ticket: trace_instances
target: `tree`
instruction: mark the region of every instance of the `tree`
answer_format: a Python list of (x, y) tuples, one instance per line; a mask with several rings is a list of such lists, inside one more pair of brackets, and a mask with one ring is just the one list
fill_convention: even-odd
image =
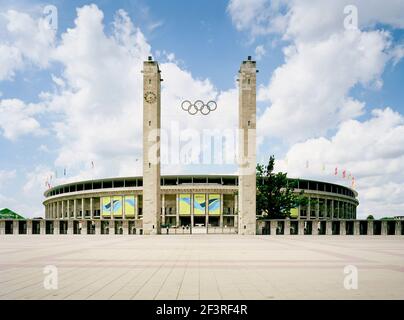
[(374, 216), (372, 215), (368, 215), (367, 220), (374, 220)]
[(287, 177), (287, 173), (280, 172), (276, 173), (273, 172), (275, 160), (274, 156), (271, 156), (267, 165), (263, 165), (257, 164), (256, 170), (257, 184), (257, 190), (256, 209), (258, 215), (265, 214), (268, 218), (277, 219), (281, 219), (290, 216), (291, 209), (296, 207), (300, 204), (304, 205), (308, 200), (306, 196), (305, 198), (302, 190), (297, 196), (294, 192), (294, 188), (296, 187), (296, 181), (290, 180)]

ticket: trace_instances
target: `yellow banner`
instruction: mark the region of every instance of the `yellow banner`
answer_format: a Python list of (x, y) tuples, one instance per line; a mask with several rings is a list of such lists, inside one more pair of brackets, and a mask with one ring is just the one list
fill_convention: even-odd
[(109, 217), (111, 213), (111, 198), (109, 197), (102, 197), (102, 216), (104, 216)]
[(206, 211), (206, 198), (205, 194), (194, 194), (194, 215), (205, 215)]
[(122, 197), (120, 196), (114, 196), (112, 199), (112, 210), (114, 217), (122, 217), (123, 211), (122, 201)]
[(208, 205), (209, 215), (220, 215), (220, 209), (221, 205), (220, 194), (209, 194), (209, 203)]
[(136, 198), (133, 196), (125, 196), (124, 204), (125, 216), (131, 218), (131, 217), (135, 217), (135, 210)]
[(180, 194), (179, 197), (179, 214), (182, 215), (190, 215), (191, 213), (190, 199), (191, 200), (190, 194)]

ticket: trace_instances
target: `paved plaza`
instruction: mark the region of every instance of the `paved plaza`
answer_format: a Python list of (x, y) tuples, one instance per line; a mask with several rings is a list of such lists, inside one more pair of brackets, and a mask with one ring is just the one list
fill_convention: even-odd
[[(230, 235), (123, 236), (101, 235), (76, 236), (72, 235), (48, 236), (28, 235), (14, 236), (0, 236), (0, 299), (377, 299), (404, 299), (404, 237), (400, 236), (251, 236)], [(348, 265), (354, 265), (358, 271), (358, 290), (348, 290), (344, 288), (344, 268)], [(49, 264), (57, 267), (58, 288), (54, 290), (44, 289), (45, 269)]]

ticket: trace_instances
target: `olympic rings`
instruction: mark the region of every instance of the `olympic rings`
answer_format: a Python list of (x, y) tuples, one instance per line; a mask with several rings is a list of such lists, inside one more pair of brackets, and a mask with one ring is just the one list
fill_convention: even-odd
[(191, 115), (195, 115), (199, 112), (203, 115), (208, 115), (211, 111), (215, 111), (217, 108), (217, 104), (215, 101), (211, 100), (207, 103), (206, 104), (201, 100), (196, 100), (193, 104), (188, 100), (184, 100), (181, 104), (181, 108), (185, 111), (186, 111)]

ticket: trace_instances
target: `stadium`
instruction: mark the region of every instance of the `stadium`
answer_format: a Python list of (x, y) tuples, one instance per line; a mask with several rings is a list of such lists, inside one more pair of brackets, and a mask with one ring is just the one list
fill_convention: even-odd
[[(238, 177), (229, 175), (217, 176), (161, 176), (161, 207), (160, 220), (163, 227), (172, 228), (198, 229), (225, 230), (229, 232), (236, 232), (238, 225)], [(79, 220), (83, 219), (98, 220), (110, 220), (119, 221), (128, 220), (133, 233), (142, 229), (143, 207), (143, 177), (130, 177), (77, 182), (57, 186), (45, 191), (45, 219)], [(309, 199), (308, 205), (300, 206), (291, 210), (291, 219), (356, 219), (356, 210), (358, 203), (356, 191), (343, 186), (325, 182), (298, 179), (295, 193), (303, 191), (305, 196)], [(258, 219), (264, 217), (257, 215)]]
[[(245, 235), (266, 234), (304, 234), (353, 235), (404, 234), (404, 221), (377, 221), (357, 220), (358, 193), (352, 189), (341, 185), (320, 181), (304, 179), (290, 179), (295, 187), (294, 192), (299, 193), (303, 192), (308, 201), (291, 209), (288, 219), (271, 219), (256, 210), (256, 72), (256, 63), (250, 57), (242, 62), (238, 74), (239, 90), (239, 158), (238, 175), (160, 175), (160, 168), (161, 88), (161, 73), (158, 63), (150, 57), (143, 64), (143, 175), (136, 177), (124, 177), (83, 181), (54, 186), (47, 190), (44, 194), (45, 219), (19, 220), (0, 220), (0, 233), (5, 234), (143, 234), (147, 235), (166, 234), (224, 233)], [(184, 100), (187, 105), (186, 111), (192, 116), (199, 112), (204, 116), (216, 109), (216, 103)]]

